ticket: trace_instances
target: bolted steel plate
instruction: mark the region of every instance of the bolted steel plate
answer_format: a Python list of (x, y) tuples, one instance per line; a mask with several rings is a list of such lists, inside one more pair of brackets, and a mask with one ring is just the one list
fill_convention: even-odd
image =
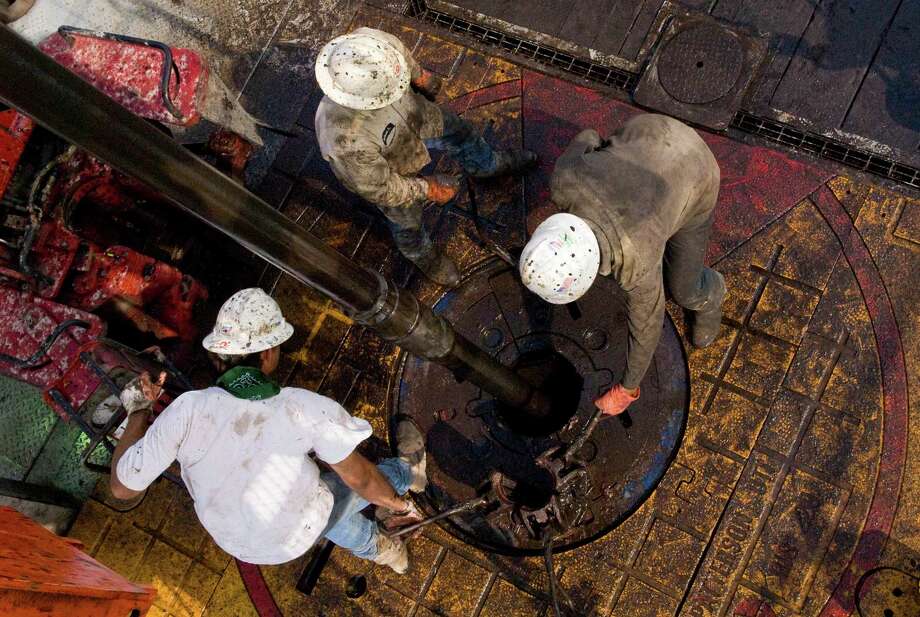
[(452, 518), (445, 528), (465, 541), (490, 550), (507, 553), (535, 553), (543, 550), (542, 536), (534, 529), (550, 491), (566, 491), (554, 501), (556, 524), (551, 531), (558, 551), (598, 538), (626, 518), (650, 495), (668, 466), (682, 438), (688, 403), (688, 371), (677, 332), (669, 319), (663, 324), (662, 338), (650, 368), (641, 385), (641, 398), (630, 407), (628, 417), (604, 418), (569, 466), (547, 466), (545, 454), (573, 441), (593, 416), (595, 398), (619, 380), (624, 372), (627, 335), (624, 304), (617, 284), (602, 276), (578, 303), (561, 306), (545, 304), (521, 285), (514, 271), (502, 262), (489, 262), (465, 279), (459, 287), (445, 294), (434, 307), (461, 333), (549, 394), (554, 403), (552, 415), (538, 418), (505, 407), (471, 383), (460, 380), (442, 366), (405, 356), (394, 395), (393, 409), (416, 420), (427, 440), (429, 486), (419, 502), (430, 515), (487, 492), (498, 476), (513, 485), (502, 505)]
[(679, 32), (667, 42), (658, 59), (657, 68), (659, 80), (666, 92), (676, 100), (690, 104), (706, 104), (718, 100), (733, 90), (741, 75), (745, 62), (745, 53), (741, 43), (735, 34), (714, 24), (701, 24)]

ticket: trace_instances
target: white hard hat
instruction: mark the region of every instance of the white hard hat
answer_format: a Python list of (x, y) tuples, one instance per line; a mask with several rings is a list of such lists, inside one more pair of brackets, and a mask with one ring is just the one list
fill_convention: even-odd
[(221, 306), (213, 331), (202, 340), (204, 348), (214, 353), (230, 355), (242, 355), (260, 352), (278, 346), (289, 338), (293, 332), (293, 327), (285, 320), (277, 303), (260, 288), (246, 288), (234, 294)]
[(355, 32), (337, 37), (325, 45), (319, 53), (315, 66), (316, 79), (323, 92), (338, 104), (351, 109), (370, 110), (382, 108), (398, 100), (409, 88), (411, 77), (407, 61), (399, 49), (388, 40), (384, 34), (368, 28), (362, 28)]
[(521, 255), (519, 267), (522, 280), (527, 288), (551, 304), (564, 304), (577, 300), (591, 287), (597, 275), (600, 262), (600, 251), (596, 236), (590, 227), (583, 219), (569, 213), (561, 213), (550, 216), (539, 225)]

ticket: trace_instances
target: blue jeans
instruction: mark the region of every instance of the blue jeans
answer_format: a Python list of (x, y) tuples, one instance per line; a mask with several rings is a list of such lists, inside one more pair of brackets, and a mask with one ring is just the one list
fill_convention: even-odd
[(468, 174), (476, 174), (494, 172), (496, 165), (496, 157), (493, 149), (483, 138), (471, 123), (455, 114), (442, 108), (444, 129), (441, 137), (425, 140), (425, 144), (428, 149), (445, 151), (461, 165)]
[[(370, 560), (377, 556), (378, 524), (360, 513), (369, 503), (343, 483), (335, 472), (328, 472), (321, 475), (321, 479), (328, 487), (333, 494), (334, 502), (332, 511), (323, 535), (336, 545), (349, 550), (357, 557)], [(411, 473), (408, 463), (396, 458), (390, 458), (382, 461), (377, 467), (390, 483), (399, 495), (405, 495), (411, 482)]]

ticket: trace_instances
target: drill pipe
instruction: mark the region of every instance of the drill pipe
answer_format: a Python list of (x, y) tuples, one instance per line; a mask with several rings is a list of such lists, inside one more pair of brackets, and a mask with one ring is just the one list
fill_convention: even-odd
[(144, 182), (190, 214), (222, 232), (242, 246), (338, 303), (359, 323), (369, 327), (407, 351), (444, 366), (515, 408), (535, 407), (534, 413), (541, 413), (543, 405), (530, 384), (453, 330), (450, 324), (423, 305), (410, 292), (400, 289), (375, 271), (363, 268), (333, 249), (226, 176), (56, 62), (7, 27), (0, 24), (0, 98), (62, 138), (100, 158), (122, 172)]

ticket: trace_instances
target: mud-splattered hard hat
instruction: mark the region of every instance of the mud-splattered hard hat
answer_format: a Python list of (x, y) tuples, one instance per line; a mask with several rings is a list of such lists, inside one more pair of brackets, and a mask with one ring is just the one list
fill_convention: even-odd
[(335, 38), (324, 46), (317, 57), (315, 68), (317, 82), (324, 93), (335, 102), (350, 109), (369, 110), (382, 108), (398, 100), (408, 90), (411, 78), (407, 61), (400, 49), (398, 39), (384, 32), (369, 28), (360, 28), (351, 33)]
[(519, 266), (522, 281), (527, 288), (551, 304), (565, 304), (577, 300), (591, 287), (597, 275), (600, 261), (600, 251), (596, 236), (590, 227), (583, 219), (569, 213), (559, 213), (551, 216), (540, 224), (525, 247), (521, 256)]
[(293, 327), (285, 319), (277, 303), (260, 288), (247, 288), (233, 294), (221, 307), (213, 331), (203, 339), (203, 347), (212, 353), (231, 355), (241, 355), (260, 352), (279, 345), (288, 339), (293, 333)]

